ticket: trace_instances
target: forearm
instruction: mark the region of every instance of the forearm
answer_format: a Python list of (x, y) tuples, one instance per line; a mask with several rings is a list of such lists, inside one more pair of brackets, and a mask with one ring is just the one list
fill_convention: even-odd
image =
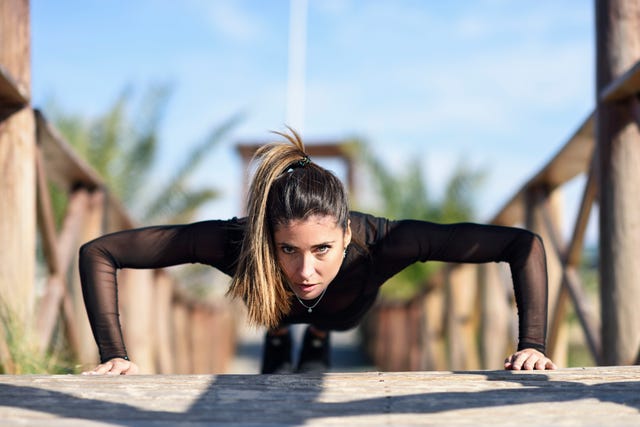
[(160, 226), (130, 230), (109, 234), (87, 243), (80, 248), (79, 268), (84, 301), (94, 337), (100, 350), (101, 359), (105, 361), (113, 357), (127, 357), (119, 321), (118, 302), (117, 270), (123, 268), (137, 268), (141, 269), (158, 268), (180, 264), (197, 262), (215, 266), (226, 272), (230, 271), (230, 266), (237, 257), (237, 253), (227, 249), (229, 223), (224, 221), (205, 221), (186, 225)]
[(397, 240), (404, 242), (414, 242), (415, 249), (410, 245), (399, 246), (409, 254), (413, 251), (418, 254), (421, 261), (434, 260), (446, 262), (470, 263), (507, 262), (510, 266), (519, 319), (519, 348), (534, 348), (544, 352), (545, 347), (547, 314), (547, 276), (545, 250), (542, 241), (535, 233), (519, 228), (467, 223), (441, 225), (405, 220), (395, 233), (403, 233)]
[(80, 251), (79, 268), (84, 302), (92, 332), (100, 353), (100, 361), (104, 362), (115, 357), (128, 358), (119, 320), (117, 284), (117, 268), (109, 257), (102, 253), (98, 245), (94, 243), (83, 246)]
[(519, 340), (518, 349), (534, 348), (544, 353), (546, 341), (548, 299), (546, 258), (542, 240), (537, 236), (533, 235), (520, 245), (513, 255), (514, 261), (510, 263), (514, 285), (514, 290), (519, 316)]

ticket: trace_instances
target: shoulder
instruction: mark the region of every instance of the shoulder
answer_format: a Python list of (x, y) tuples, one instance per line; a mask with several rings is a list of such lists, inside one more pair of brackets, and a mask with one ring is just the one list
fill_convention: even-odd
[(215, 241), (220, 244), (226, 241), (234, 242), (242, 239), (246, 229), (246, 219), (234, 217), (230, 219), (212, 219), (177, 225), (161, 227), (173, 231), (175, 237), (187, 239), (191, 241), (198, 242), (209, 245)]
[(355, 211), (351, 211), (350, 214), (352, 234), (353, 233), (369, 245), (373, 244), (392, 235), (397, 239), (408, 239), (409, 240), (444, 232), (448, 232), (452, 227), (459, 224), (441, 224), (425, 220), (409, 219), (393, 219)]
[(243, 230), (246, 226), (247, 221), (245, 217), (240, 218), (234, 217), (230, 219), (211, 219), (185, 224), (185, 226), (189, 228), (200, 229), (229, 229), (227, 230), (241, 229)]
[(373, 215), (356, 211), (350, 211), (350, 222), (352, 234), (357, 240), (366, 245), (369, 246), (380, 240), (388, 231), (392, 221), (386, 218)]

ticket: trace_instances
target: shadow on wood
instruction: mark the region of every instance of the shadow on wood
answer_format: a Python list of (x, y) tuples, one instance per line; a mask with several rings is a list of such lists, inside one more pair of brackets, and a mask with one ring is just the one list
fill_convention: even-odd
[(22, 425), (67, 425), (74, 420), (91, 420), (97, 424), (130, 426), (143, 424), (174, 425), (181, 423), (264, 425), (313, 425), (334, 424), (347, 418), (350, 425), (440, 424), (462, 422), (466, 424), (512, 424), (514, 420), (535, 419), (538, 425), (635, 425), (640, 424), (640, 367), (580, 368), (541, 372), (481, 371), (454, 372), (360, 373), (340, 373), (320, 375), (219, 375), (104, 377), (62, 376), (0, 376), (0, 419)]

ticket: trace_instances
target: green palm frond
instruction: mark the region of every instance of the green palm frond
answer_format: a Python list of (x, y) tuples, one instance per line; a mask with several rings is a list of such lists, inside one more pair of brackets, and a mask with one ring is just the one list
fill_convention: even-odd
[(173, 219), (190, 219), (203, 204), (219, 196), (219, 191), (210, 188), (198, 190), (190, 189), (189, 179), (206, 157), (242, 118), (239, 113), (212, 129), (209, 135), (188, 154), (183, 164), (174, 171), (167, 184), (157, 189), (149, 197), (146, 185), (157, 158), (159, 128), (163, 118), (171, 88), (167, 85), (157, 85), (147, 91), (134, 112), (132, 104), (134, 92), (130, 86), (124, 89), (114, 103), (104, 114), (91, 118), (65, 113), (52, 102), (48, 105), (55, 125), (74, 148), (103, 178), (111, 192), (123, 202), (130, 212), (137, 212), (142, 221), (169, 221)]
[(203, 189), (199, 190), (193, 190), (188, 192), (180, 193), (171, 201), (171, 205), (166, 208), (158, 218), (162, 218), (166, 223), (184, 223), (192, 221), (197, 211), (206, 203), (218, 197), (219, 197), (219, 191), (214, 189)]
[(133, 205), (138, 199), (139, 189), (144, 186), (144, 182), (148, 179), (153, 165), (157, 158), (158, 129), (164, 116), (170, 90), (169, 86), (159, 86), (151, 89), (146, 95), (139, 110), (135, 115), (136, 119), (136, 130), (127, 147), (126, 152), (122, 159), (123, 166), (121, 171), (126, 178), (126, 185), (122, 189), (121, 195), (126, 204)]
[[(474, 214), (472, 194), (482, 182), (483, 172), (474, 171), (463, 165), (458, 166), (447, 184), (445, 192), (441, 200), (432, 200), (429, 189), (423, 175), (419, 158), (414, 158), (398, 173), (394, 173), (368, 151), (366, 147), (360, 146), (357, 152), (358, 157), (369, 172), (380, 202), (377, 206), (370, 210), (386, 217), (398, 219), (408, 218), (438, 222), (458, 222), (471, 220)], [(382, 298), (397, 300), (405, 300), (415, 295), (439, 266), (435, 263), (417, 263), (408, 267), (389, 280), (382, 289)]]
[[(182, 166), (178, 168), (174, 175), (163, 189), (147, 206), (144, 210), (143, 221), (148, 222), (161, 217), (157, 216), (161, 212), (168, 217), (178, 217), (179, 211), (175, 211), (176, 201), (185, 198), (184, 190), (188, 179), (194, 172), (199, 164), (206, 158), (206, 154), (226, 136), (228, 132), (236, 126), (244, 116), (237, 114), (228, 119), (220, 125), (215, 127), (203, 141), (193, 150), (189, 154)], [(216, 192), (211, 192), (210, 200), (219, 194)]]

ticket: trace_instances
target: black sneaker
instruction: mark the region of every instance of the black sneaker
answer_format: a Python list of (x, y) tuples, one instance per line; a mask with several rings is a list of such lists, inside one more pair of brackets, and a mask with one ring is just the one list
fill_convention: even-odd
[(273, 335), (265, 334), (265, 338), (263, 350), (261, 373), (264, 374), (279, 374), (292, 373), (292, 359), (291, 355), (292, 343), (290, 330), (286, 334), (278, 335)]
[(305, 332), (300, 358), (298, 362), (297, 373), (322, 373), (328, 371), (330, 367), (330, 334), (327, 330), (325, 338), (319, 337), (310, 331), (309, 326)]

